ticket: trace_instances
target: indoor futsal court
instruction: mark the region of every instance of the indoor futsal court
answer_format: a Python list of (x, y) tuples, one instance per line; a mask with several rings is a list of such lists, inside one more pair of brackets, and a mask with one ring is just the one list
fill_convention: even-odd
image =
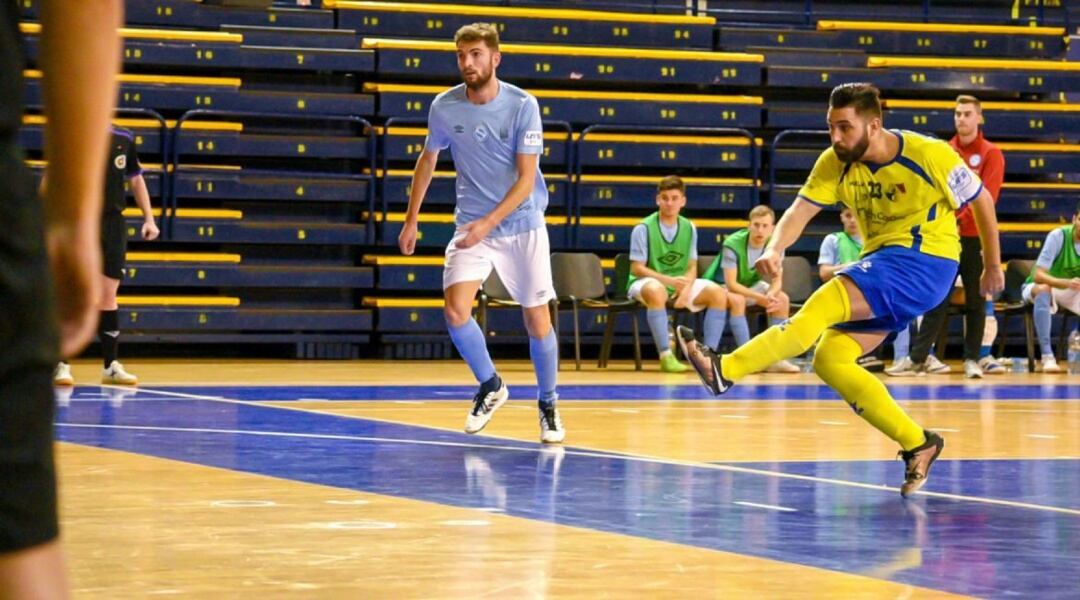
[[(1080, 600), (1080, 332), (1080, 216), (1080, 0), (125, 0), (115, 77), (57, 77), (57, 66), (107, 67), (51, 23), (98, 3), (0, 0), (0, 48), (22, 46), (25, 63), (0, 59), (0, 154), (21, 177), (1, 177), (36, 223), (40, 189), (52, 234), (59, 230), (50, 197), (92, 187), (41, 184), (92, 171), (55, 151), (91, 141), (56, 112), (78, 92), (115, 90), (112, 118), (101, 221), (102, 272), (87, 275), (97, 234), (50, 243), (56, 285), (46, 290), (44, 245), (22, 263), (7, 258), (31, 231), (8, 213), (10, 190), (0, 194), (0, 356), (0, 382), (33, 377), (36, 395), (0, 405), (38, 426), (0, 418), (36, 448), (36, 479), (8, 469), (8, 440), (0, 434), (0, 474), (34, 492), (52, 492), (48, 432), (55, 431), (61, 545), (50, 503), (2, 484), (23, 505), (13, 510), (0, 492), (0, 600), (15, 581), (57, 583), (66, 567), (74, 599), (520, 600), (879, 599), (966, 598)], [(62, 300), (97, 299), (81, 322), (97, 334), (70, 364), (56, 360), (45, 300), (52, 292)], [(37, 529), (4, 546), (8, 522)], [(11, 282), (34, 292), (9, 305)], [(85, 16), (70, 28), (96, 40)], [(49, 429), (50, 385), (56, 394), (55, 430)]]
[[(708, 398), (694, 376), (635, 372), (629, 363), (604, 372), (563, 370), (561, 405), (569, 436), (562, 447), (538, 444), (532, 369), (528, 362), (500, 363), (512, 396), (480, 436), (460, 432), (474, 387), (466, 368), (455, 362), (183, 362), (135, 361), (144, 380), (139, 388), (79, 386), (57, 399), (63, 523), (76, 597), (142, 598), (155, 597), (530, 598), (672, 598), (773, 597), (892, 598), (984, 597), (1075, 598), (1080, 550), (1080, 384), (1064, 376), (1010, 375), (969, 385), (956, 375), (912, 379), (889, 387), (912, 416), (946, 436), (947, 446), (925, 489), (907, 501), (896, 492), (904, 471), (892, 445), (810, 375), (754, 376), (720, 400)], [(78, 363), (75, 375), (94, 373), (97, 364)]]

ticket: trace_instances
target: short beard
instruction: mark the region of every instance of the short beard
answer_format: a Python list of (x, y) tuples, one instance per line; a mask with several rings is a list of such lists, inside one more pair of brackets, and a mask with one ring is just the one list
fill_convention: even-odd
[(488, 71), (486, 76), (482, 73), (478, 73), (478, 77), (474, 83), (470, 83), (463, 77), (463, 81), (470, 91), (477, 91), (484, 87), (491, 79), (493, 75), (493, 71)]
[(868, 131), (864, 131), (864, 135), (856, 145), (850, 150), (845, 149), (836, 144), (833, 145), (834, 152), (842, 162), (849, 164), (860, 160), (867, 150), (869, 145), (869, 140)]

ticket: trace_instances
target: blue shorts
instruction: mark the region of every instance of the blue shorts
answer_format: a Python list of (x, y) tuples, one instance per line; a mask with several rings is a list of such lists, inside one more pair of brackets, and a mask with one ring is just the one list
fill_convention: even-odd
[(874, 317), (870, 319), (843, 323), (833, 326), (840, 331), (884, 331), (895, 332), (906, 328), (912, 320), (938, 306), (951, 291), (958, 271), (959, 262), (896, 246), (887, 246), (861, 258), (858, 262), (842, 270), (838, 274), (846, 277), (860, 289), (870, 307)]

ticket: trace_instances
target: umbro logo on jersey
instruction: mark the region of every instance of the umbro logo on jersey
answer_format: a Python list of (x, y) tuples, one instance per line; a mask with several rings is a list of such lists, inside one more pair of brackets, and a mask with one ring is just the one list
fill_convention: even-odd
[(666, 266), (671, 266), (677, 264), (683, 257), (682, 253), (676, 252), (670, 252), (659, 258), (658, 261)]

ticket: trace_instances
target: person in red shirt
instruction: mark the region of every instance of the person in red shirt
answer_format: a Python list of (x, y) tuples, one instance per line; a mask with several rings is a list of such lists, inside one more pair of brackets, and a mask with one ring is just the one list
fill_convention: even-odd
[[(964, 310), (964, 370), (967, 378), (980, 378), (985, 373), (1000, 373), (1006, 370), (987, 353), (980, 357), (987, 319), (987, 300), (977, 293), (983, 266), (981, 246), (971, 207), (966, 205), (956, 213), (961, 243), (960, 275), (965, 293)], [(985, 139), (981, 127), (984, 122), (980, 100), (970, 95), (957, 96), (954, 118), (956, 133), (949, 143), (979, 177), (995, 202), (999, 199), (1005, 168), (1004, 156), (997, 146)], [(911, 359), (917, 374), (924, 370), (930, 349), (946, 322), (950, 298), (946, 298), (939, 306), (925, 315), (912, 347)]]

